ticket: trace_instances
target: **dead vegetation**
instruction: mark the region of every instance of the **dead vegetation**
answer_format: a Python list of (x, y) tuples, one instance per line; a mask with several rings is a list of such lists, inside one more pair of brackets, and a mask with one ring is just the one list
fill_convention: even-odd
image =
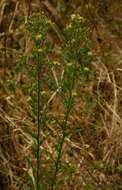
[[(62, 31), (69, 18), (72, 13), (80, 12), (84, 17), (89, 19), (91, 31), (90, 38), (93, 44), (93, 52), (98, 58), (89, 65), (95, 74), (92, 80), (86, 85), (81, 86), (78, 82), (76, 91), (77, 97), (75, 107), (71, 112), (68, 119), (68, 123), (70, 134), (66, 139), (63, 148), (62, 164), (64, 168), (58, 173), (57, 180), (57, 189), (78, 190), (96, 189), (104, 190), (117, 190), (122, 189), (122, 94), (122, 32), (122, 5), (121, 0), (87, 1), (57, 1), (21, 0), (1, 0), (0, 5), (0, 98), (0, 190), (32, 190), (29, 179), (30, 176), (35, 187), (35, 182), (31, 165), (36, 165), (36, 161), (34, 154), (36, 127), (37, 123), (32, 114), (30, 103), (30, 98), (27, 93), (27, 85), (31, 81), (25, 70), (21, 73), (16, 73), (15, 69), (17, 62), (21, 55), (30, 54), (34, 45), (27, 33), (25, 27), (29, 15), (43, 11), (51, 21), (55, 22), (60, 33), (57, 34), (55, 29), (51, 26), (48, 36), (48, 40), (52, 42), (57, 49), (62, 42)], [(53, 92), (45, 81), (49, 71), (45, 67), (42, 78), (43, 82), (43, 94), (47, 93), (49, 110), (48, 115), (49, 121), (45, 124), (44, 131), (40, 133), (43, 138), (43, 142), (40, 148), (42, 152), (41, 162), (42, 164), (41, 169), (45, 176), (45, 181), (47, 189), (51, 189), (51, 182), (53, 174), (53, 161), (56, 158), (55, 145), (61, 135), (61, 130), (54, 119), (57, 118), (62, 121), (64, 117), (64, 108), (61, 102), (61, 98), (58, 92), (60, 91), (59, 80), (60, 73), (63, 73), (63, 66), (59, 64), (60, 69), (52, 70), (50, 74), (54, 80), (57, 86), (57, 90)], [(60, 63), (60, 51), (58, 56), (54, 53), (51, 58)], [(64, 176), (70, 176), (65, 178)]]

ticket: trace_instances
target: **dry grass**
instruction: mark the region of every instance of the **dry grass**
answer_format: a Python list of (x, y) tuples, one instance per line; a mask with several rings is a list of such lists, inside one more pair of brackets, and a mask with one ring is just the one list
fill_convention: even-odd
[[(94, 184), (95, 189), (101, 189), (104, 185), (109, 188), (118, 190), (122, 188), (121, 179), (121, 174), (118, 173), (116, 168), (122, 161), (122, 112), (121, 108), (122, 100), (121, 74), (122, 70), (121, 66), (122, 60), (121, 39), (121, 35), (116, 37), (111, 35), (111, 28), (107, 25), (102, 17), (97, 17), (100, 18), (100, 24), (103, 30), (93, 30), (94, 51), (98, 56), (98, 60), (92, 63), (91, 67), (94, 71), (97, 77), (84, 88), (78, 84), (77, 89), (78, 93), (75, 107), (69, 117), (68, 122), (70, 134), (66, 139), (63, 147), (64, 151), (62, 159), (62, 163), (72, 165), (75, 169), (75, 174), (61, 186), (64, 174), (68, 175), (66, 169), (58, 173), (57, 180), (60, 184), (58, 189), (77, 190), (84, 189), (85, 184), (89, 183)], [(57, 23), (60, 22), (59, 27), (60, 29), (67, 20), (55, 5), (55, 2), (51, 3), (48, 1), (31, 1), (31, 6), (29, 4), (30, 1), (1, 0), (0, 5), (0, 59), (1, 65), (0, 72), (1, 76), (0, 83), (1, 88), (0, 97), (0, 102), (1, 106), (0, 111), (0, 189), (20, 190), (30, 190), (29, 186), (28, 175), (32, 177), (34, 186), (35, 184), (32, 168), (27, 161), (28, 157), (32, 159), (32, 165), (37, 164), (33, 152), (33, 148), (35, 145), (34, 134), (36, 131), (36, 121), (32, 118), (31, 111), (27, 94), (23, 89), (29, 81), (27, 73), (19, 74), (14, 73), (14, 67), (19, 56), (24, 53), (31, 53), (33, 44), (28, 37), (25, 30), (25, 25), (28, 16), (33, 12), (38, 12), (42, 8), (50, 18)], [(50, 179), (52, 175), (53, 160), (56, 158), (55, 145), (61, 134), (61, 130), (53, 120), (47, 123), (41, 135), (45, 140), (40, 147), (42, 151), (42, 169), (43, 173), (47, 169)], [(44, 109), (49, 106), (48, 118), (58, 117), (60, 122), (64, 117), (64, 110), (59, 93), (60, 89), (59, 82), (59, 74), (62, 78), (63, 72), (61, 67), (61, 71), (53, 70), (51, 72), (57, 86), (57, 90), (53, 92), (44, 84), (44, 89), (47, 88), (48, 101)], [(106, 63), (107, 61), (100, 59), (104, 54), (104, 58), (108, 51), (111, 53), (115, 60), (115, 63)], [(48, 37), (54, 43), (61, 44), (60, 40), (55, 36), (52, 29)], [(87, 109), (88, 100), (83, 98), (89, 94), (90, 98), (90, 106), (95, 101), (97, 105)], [(121, 20), (121, 12), (118, 11), (118, 18), (117, 13), (111, 13), (114, 18)], [(72, 3), (69, 13), (76, 9), (75, 3)], [(98, 37), (105, 39), (101, 43), (97, 42)], [(111, 50), (109, 50), (108, 43), (110, 39)], [(49, 181), (45, 178), (49, 190)], [(117, 24), (114, 29), (118, 30)], [(120, 6), (116, 3), (116, 7)], [(107, 165), (111, 170), (107, 169)], [(64, 22), (61, 21), (64, 17)]]

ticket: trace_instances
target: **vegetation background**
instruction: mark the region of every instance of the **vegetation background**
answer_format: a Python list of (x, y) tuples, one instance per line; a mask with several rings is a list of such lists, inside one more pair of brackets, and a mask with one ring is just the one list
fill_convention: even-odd
[(0, 190), (62, 190), (122, 190), (122, 85), (122, 0), (57, 0), (1, 0), (0, 3)]

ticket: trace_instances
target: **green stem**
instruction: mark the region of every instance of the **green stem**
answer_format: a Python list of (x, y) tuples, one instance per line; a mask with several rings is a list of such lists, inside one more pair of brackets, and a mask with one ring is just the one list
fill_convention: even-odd
[(41, 109), (40, 102), (41, 99), (40, 94), (41, 87), (40, 78), (40, 68), (41, 70), (40, 64), (41, 66), (40, 61), (40, 57), (38, 53), (38, 57), (37, 70), (37, 84), (38, 82), (37, 87), (37, 173), (36, 180), (37, 178), (36, 185), (36, 189), (39, 190), (39, 184), (40, 168), (40, 126), (41, 122), (40, 113)]
[(75, 82), (75, 76), (76, 72), (75, 74), (76, 68), (76, 63), (75, 65), (72, 79), (71, 83), (72, 82), (71, 88), (69, 92), (69, 96), (67, 108), (65, 115), (65, 116), (62, 126), (63, 131), (63, 135), (60, 142), (58, 153), (57, 159), (55, 165), (55, 170), (52, 186), (52, 190), (53, 190), (56, 183), (56, 180), (57, 174), (59, 170), (59, 166), (62, 152), (63, 146), (65, 140), (66, 134), (67, 123), (70, 112), (72, 107), (71, 108), (72, 94), (72, 90), (74, 86)]

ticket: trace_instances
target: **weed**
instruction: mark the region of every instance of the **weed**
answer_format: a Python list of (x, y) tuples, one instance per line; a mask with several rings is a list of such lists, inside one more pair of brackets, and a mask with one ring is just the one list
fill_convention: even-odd
[[(68, 122), (71, 111), (74, 109), (75, 101), (75, 97), (74, 93), (76, 86), (76, 80), (81, 80), (81, 75), (87, 71), (87, 75), (90, 73), (88, 68), (92, 58), (90, 51), (89, 41), (87, 35), (89, 31), (88, 26), (85, 19), (78, 14), (76, 15), (72, 15), (69, 23), (64, 30), (63, 35), (64, 35), (64, 39), (63, 43), (61, 47), (61, 56), (64, 63), (63, 74), (58, 82), (59, 89), (58, 92), (60, 95), (63, 104), (64, 110), (64, 117), (62, 121), (59, 121), (59, 125), (62, 131), (62, 134), (59, 139), (55, 147), (56, 153), (57, 155), (54, 161), (54, 170), (52, 178), (52, 183), (51, 187), (52, 189), (56, 188), (58, 184), (57, 181), (57, 176), (59, 172), (63, 166), (61, 162), (63, 151), (63, 146), (66, 138), (70, 134), (68, 129), (69, 127)], [(31, 88), (29, 89), (30, 93), (31, 101), (30, 101), (32, 108), (34, 116), (37, 122), (37, 135), (36, 140), (37, 138), (36, 149), (36, 157), (37, 161), (36, 170), (36, 176), (32, 165), (33, 170), (31, 172), (31, 179), (33, 183), (34, 188), (38, 190), (42, 187), (42, 190), (46, 188), (44, 180), (43, 175), (40, 170), (41, 166), (40, 157), (42, 157), (40, 146), (42, 139), (40, 139), (40, 135), (45, 125), (46, 119), (46, 114), (49, 108), (46, 106), (48, 102), (44, 101), (43, 95), (41, 93), (42, 90), (43, 92), (41, 80), (43, 80), (41, 76), (42, 74), (43, 68), (48, 68), (52, 69), (57, 66), (51, 63), (48, 54), (54, 50), (50, 48), (53, 46), (47, 42), (47, 37), (49, 21), (44, 15), (34, 15), (28, 19), (27, 26), (27, 30), (31, 39), (34, 42), (34, 46), (32, 50), (32, 54), (30, 56), (26, 55), (21, 59), (20, 66), (25, 65), (31, 77)], [(68, 174), (73, 173), (72, 169)], [(54, 89), (57, 88), (55, 84)], [(66, 180), (66, 178), (63, 179)]]

